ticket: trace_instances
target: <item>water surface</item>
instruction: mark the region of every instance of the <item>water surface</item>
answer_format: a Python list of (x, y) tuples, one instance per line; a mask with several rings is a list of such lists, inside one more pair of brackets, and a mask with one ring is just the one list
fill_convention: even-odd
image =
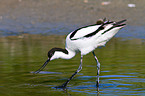
[(70, 77), (77, 69), (79, 65), (80, 59), (80, 54), (77, 54), (73, 59), (69, 60), (64, 60), (60, 59), (56, 60), (50, 62), (43, 71), (38, 74), (33, 74), (33, 72), (37, 70), (47, 59), (47, 51), (54, 47), (59, 47), (64, 48), (65, 44), (65, 36), (50, 35), (50, 36), (37, 35), (33, 35), (23, 34), (24, 35), (1, 37), (0, 40), (0, 78), (1, 76), (0, 83), (0, 96), (59, 96), (100, 96), (129, 96), (127, 95), (144, 96), (145, 94), (145, 74), (144, 76), (145, 68), (145, 39), (137, 39), (125, 40), (121, 38), (114, 38), (108, 42), (106, 46), (101, 48), (96, 49), (95, 52), (101, 64), (101, 68), (99, 92), (98, 93), (95, 84), (96, 76), (97, 72), (96, 63), (91, 53), (83, 57), (83, 67), (82, 71), (77, 74), (75, 78), (68, 84), (67, 90), (57, 89), (54, 88), (55, 86), (60, 85), (66, 81), (68, 77)]

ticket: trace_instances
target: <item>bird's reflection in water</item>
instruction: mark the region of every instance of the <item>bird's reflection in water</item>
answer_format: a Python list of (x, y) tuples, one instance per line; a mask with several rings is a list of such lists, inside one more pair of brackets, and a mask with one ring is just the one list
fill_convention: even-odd
[(66, 88), (62, 90), (64, 91), (64, 93), (68, 96), (72, 96), (68, 91)]
[[(67, 88), (58, 88), (61, 89), (66, 95), (67, 96), (73, 96), (69, 91)], [(96, 96), (99, 96), (99, 87), (96, 87)], [(57, 89), (57, 88), (56, 87), (56, 89)]]

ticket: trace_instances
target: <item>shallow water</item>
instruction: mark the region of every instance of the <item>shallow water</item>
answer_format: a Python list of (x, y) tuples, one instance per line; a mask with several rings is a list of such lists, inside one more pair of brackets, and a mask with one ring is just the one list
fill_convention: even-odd
[(55, 86), (60, 85), (66, 81), (68, 77), (70, 77), (77, 69), (79, 65), (80, 60), (80, 56), (78, 53), (72, 60), (64, 60), (60, 59), (56, 60), (50, 62), (43, 71), (38, 74), (33, 74), (33, 72), (37, 70), (45, 61), (47, 58), (47, 51), (54, 47), (59, 47), (64, 48), (65, 44), (65, 36), (61, 36), (51, 35), (51, 36), (33, 35), (24, 34), (19, 36), (14, 36), (0, 37), (0, 78), (1, 76), (0, 83), (0, 96), (47, 96), (105, 96), (129, 96), (127, 95), (144, 96), (145, 94), (145, 74), (144, 76), (145, 68), (145, 39), (132, 39), (128, 40), (120, 38), (114, 38), (108, 42), (106, 46), (101, 48), (96, 49), (95, 52), (101, 64), (100, 84), (98, 93), (95, 84), (96, 76), (97, 72), (96, 63), (91, 53), (83, 57), (83, 68), (68, 85), (67, 90), (57, 89), (54, 88)]
[[(81, 27), (82, 25), (77, 24), (77, 25), (72, 24), (58, 23), (42, 23), (33, 25), (29, 24), (25, 24), (21, 30), (24, 30), (22, 31), (19, 30), (20, 26), (15, 26), (17, 27), (12, 26), (8, 25), (10, 26), (7, 25), (5, 29), (5, 26), (2, 26), (0, 29), (0, 37), (7, 36), (15, 36), (23, 34), (34, 34), (51, 35), (65, 35), (74, 30)], [(133, 26), (127, 25), (127, 26), (118, 32), (115, 37), (129, 38), (136, 38), (145, 39), (145, 31), (144, 33), (145, 27), (143, 26)], [(14, 23), (12, 22), (11, 22), (12, 24)]]

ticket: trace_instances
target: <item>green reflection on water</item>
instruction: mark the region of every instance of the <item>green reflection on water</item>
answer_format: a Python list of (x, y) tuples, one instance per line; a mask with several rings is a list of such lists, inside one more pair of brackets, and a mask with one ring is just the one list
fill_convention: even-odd
[[(54, 35), (50, 36), (34, 35), (30, 35), (26, 34), (22, 36), (17, 36), (1, 37), (0, 40), (0, 96), (25, 96), (38, 96), (42, 95), (55, 96), (53, 95), (62, 96), (66, 96), (71, 94), (73, 96), (96, 96), (97, 94), (95, 86), (96, 74), (96, 64), (92, 54), (85, 55), (83, 61), (83, 70), (69, 83), (68, 88), (68, 93), (61, 90), (57, 90), (52, 87), (54, 87), (63, 83), (64, 83), (67, 78), (71, 76), (74, 71), (76, 71), (79, 65), (80, 57), (78, 53), (72, 60), (62, 60), (62, 59), (51, 61), (44, 70), (45, 72), (36, 75), (32, 74), (32, 71), (36, 71), (47, 59), (47, 51), (54, 47), (59, 47), (64, 48), (65, 44), (65, 36), (58, 36)], [(95, 52), (100, 61), (101, 65), (100, 84), (100, 95), (121, 95), (125, 94), (132, 95), (141, 95), (145, 94), (144, 88), (145, 82), (144, 76), (145, 68), (144, 63), (145, 65), (145, 53), (144, 48), (145, 50), (145, 44), (144, 40), (138, 39), (127, 40), (123, 40), (120, 38), (114, 38), (107, 43), (106, 47), (96, 49)]]

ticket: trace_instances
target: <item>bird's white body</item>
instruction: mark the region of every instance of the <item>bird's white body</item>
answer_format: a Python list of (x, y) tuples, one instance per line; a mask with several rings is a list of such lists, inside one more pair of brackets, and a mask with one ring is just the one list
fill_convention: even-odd
[[(121, 28), (115, 29), (113, 30), (115, 31), (108, 32), (102, 35), (102, 32), (104, 32), (103, 30), (99, 32), (95, 35), (91, 37), (85, 38), (86, 37), (82, 37), (84, 36), (92, 32), (93, 32), (98, 29), (99, 26), (100, 28), (100, 25), (95, 25), (90, 27), (84, 28), (82, 29), (77, 32), (72, 39), (79, 38), (81, 39), (76, 40), (72, 40), (71, 41), (70, 36), (73, 32), (70, 33), (66, 38), (66, 46), (65, 46), (67, 50), (70, 50), (77, 53), (77, 52), (81, 52), (81, 55), (85, 55), (94, 50), (98, 47), (103, 46), (105, 46), (106, 42), (110, 40), (119, 30)], [(106, 28), (106, 30), (110, 28), (111, 26), (111, 25), (107, 27), (109, 28)]]
[[(123, 27), (121, 26), (122, 27), (117, 27), (111, 30), (109, 31), (111, 32), (107, 32), (103, 34), (102, 33), (107, 30), (113, 26), (112, 24), (108, 24), (104, 29), (99, 31), (99, 32), (92, 36), (88, 37), (83, 37), (85, 36), (92, 33), (98, 29), (101, 25), (93, 25), (86, 27), (82, 28), (78, 30), (77, 31), (72, 38), (70, 38), (74, 31), (69, 34), (68, 35), (66, 38), (66, 43), (65, 48), (68, 52), (68, 54), (65, 54), (61, 52), (55, 52), (54, 56), (50, 59), (52, 60), (58, 58), (66, 59), (70, 59), (75, 56), (76, 53), (80, 52), (82, 54), (80, 55), (85, 55), (91, 52), (96, 49), (96, 48), (101, 46), (105, 46), (105, 45), (107, 42), (108, 41)], [(73, 39), (77, 39), (78, 40), (73, 40)]]
[(48, 53), (48, 60), (44, 63), (40, 69), (35, 72), (35, 73), (39, 73), (47, 64), (49, 61), (60, 58), (65, 59), (70, 59), (76, 55), (76, 53), (80, 52), (81, 54), (81, 56), (80, 65), (78, 69), (65, 83), (60, 86), (56, 87), (57, 88), (65, 88), (69, 82), (82, 68), (82, 63), (83, 55), (85, 55), (91, 52), (92, 52), (94, 56), (97, 63), (97, 88), (99, 85), (99, 78), (100, 68), (100, 64), (94, 52), (94, 51), (97, 47), (104, 46), (107, 42), (108, 41), (122, 28), (123, 28), (125, 24), (123, 22), (127, 21), (126, 20), (118, 21), (120, 22), (106, 21), (104, 18), (104, 21), (97, 21), (97, 23), (93, 25), (86, 26), (78, 29), (70, 33), (66, 38), (66, 44), (65, 49), (59, 48), (52, 48)]

